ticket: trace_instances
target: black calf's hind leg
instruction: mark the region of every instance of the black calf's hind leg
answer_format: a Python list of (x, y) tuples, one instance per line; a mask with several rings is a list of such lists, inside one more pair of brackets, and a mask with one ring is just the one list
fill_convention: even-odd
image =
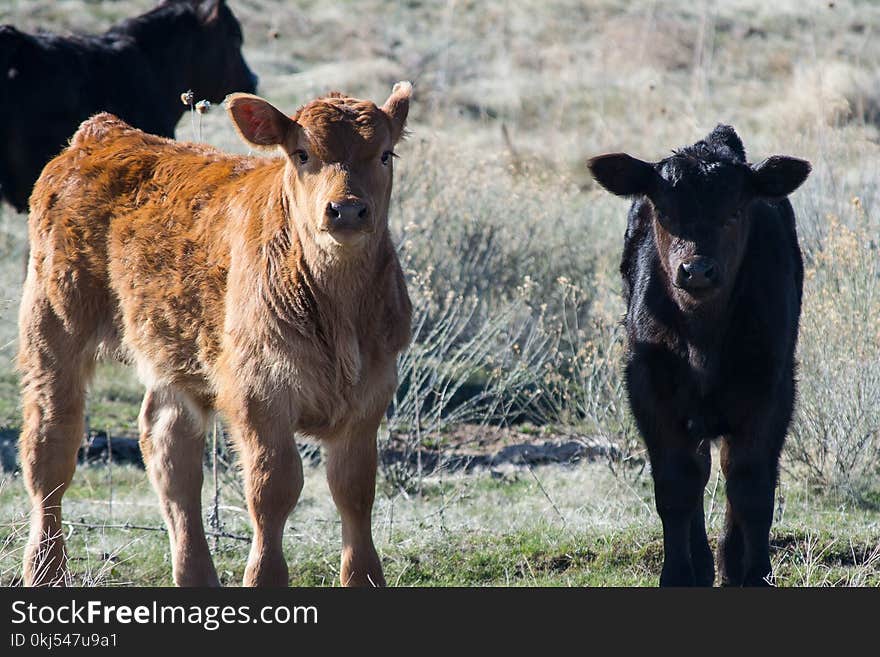
[(744, 570), (744, 547), (742, 531), (735, 519), (733, 509), (728, 501), (724, 529), (718, 543), (718, 558), (721, 586), (741, 586), (743, 582)]
[[(655, 491), (656, 508), (661, 518), (664, 534), (664, 563), (660, 581), (660, 586), (693, 586), (698, 580), (692, 555), (692, 538), (695, 531), (702, 534), (702, 539), (697, 541), (698, 545), (706, 540), (703, 522), (695, 518), (699, 508), (701, 516), (702, 493), (705, 483), (702, 464), (703, 458), (698, 456), (692, 448), (679, 447), (675, 448), (657, 448), (650, 451)], [(693, 522), (698, 522), (697, 530), (693, 529)], [(705, 556), (701, 546), (700, 558)], [(698, 577), (705, 578), (705, 571)]]
[[(742, 531), (736, 519), (729, 499), (726, 506), (725, 525), (718, 544), (718, 562), (721, 582), (721, 586), (741, 586), (743, 582), (744, 570), (744, 547)], [(721, 468), (727, 481), (730, 476), (730, 465), (729, 446), (726, 439), (721, 444)]]
[(690, 546), (696, 586), (712, 586), (715, 578), (714, 560), (706, 533), (703, 503), (703, 493), (711, 472), (711, 456), (709, 442), (703, 441), (697, 449), (696, 455), (700, 470), (701, 485), (700, 490), (700, 499), (695, 512), (691, 521), (690, 538)]

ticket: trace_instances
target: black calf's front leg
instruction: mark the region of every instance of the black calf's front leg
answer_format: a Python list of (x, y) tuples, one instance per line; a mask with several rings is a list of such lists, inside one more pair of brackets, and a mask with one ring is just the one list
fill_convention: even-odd
[(769, 538), (773, 515), (778, 456), (748, 447), (738, 448), (735, 444), (725, 443), (722, 462), (727, 484), (728, 507), (724, 534), (719, 544), (719, 559), (722, 570), (722, 584), (730, 586), (767, 586), (772, 575), (769, 551)]
[(696, 451), (696, 457), (700, 467), (701, 483), (697, 508), (691, 522), (691, 531), (690, 538), (692, 559), (695, 577), (695, 585), (700, 586), (713, 586), (715, 577), (714, 556), (708, 542), (705, 524), (705, 518), (703, 504), (704, 491), (711, 472), (711, 458), (710, 445), (708, 441), (702, 441)]
[(709, 465), (708, 445), (703, 451), (688, 447), (675, 447), (655, 446), (650, 452), (656, 507), (663, 525), (664, 539), (664, 562), (660, 580), (660, 586), (678, 586), (711, 585), (714, 579), (714, 566), (705, 531), (702, 504), (704, 487), (708, 479)]

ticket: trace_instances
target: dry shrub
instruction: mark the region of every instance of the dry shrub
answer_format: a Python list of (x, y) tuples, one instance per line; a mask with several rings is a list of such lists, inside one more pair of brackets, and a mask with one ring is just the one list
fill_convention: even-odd
[(789, 127), (795, 126), (803, 128), (819, 124), (835, 128), (852, 122), (874, 124), (880, 120), (880, 77), (875, 70), (856, 66), (844, 61), (831, 61), (797, 66), (794, 71), (785, 94), (777, 102), (768, 104), (767, 112), (769, 116)]
[(574, 427), (607, 447), (608, 463), (615, 473), (631, 471), (618, 466), (638, 466), (637, 474), (644, 463), (642, 443), (630, 412), (623, 375), (626, 341), (621, 318), (624, 308), (615, 284), (600, 276), (597, 282), (600, 293), (591, 299), (578, 285), (563, 277), (559, 281), (563, 310), (557, 321), (559, 336), (555, 367), (551, 375), (545, 378), (548, 395), (547, 404), (553, 411), (552, 416), (557, 424)]
[(799, 395), (796, 418), (789, 436), (787, 454), (796, 471), (804, 470), (811, 482), (863, 500), (876, 489), (880, 465), (880, 311), (880, 263), (878, 259), (877, 224), (871, 222), (858, 197), (852, 203), (852, 216), (848, 227), (835, 215), (828, 217), (829, 226), (826, 238), (810, 255), (807, 266), (799, 352)]
[(632, 72), (646, 67), (659, 71), (680, 71), (688, 69), (694, 64), (695, 52), (699, 38), (699, 27), (696, 23), (655, 11), (645, 11), (643, 15), (635, 16), (629, 13), (608, 18), (599, 28), (594, 47), (610, 70)]

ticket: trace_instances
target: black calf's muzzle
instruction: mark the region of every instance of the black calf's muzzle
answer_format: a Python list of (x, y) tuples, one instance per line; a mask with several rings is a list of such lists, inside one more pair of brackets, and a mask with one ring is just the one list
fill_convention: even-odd
[(715, 260), (705, 257), (695, 257), (682, 262), (676, 274), (676, 286), (691, 291), (697, 291), (708, 290), (717, 287), (720, 283), (720, 273), (718, 265)]

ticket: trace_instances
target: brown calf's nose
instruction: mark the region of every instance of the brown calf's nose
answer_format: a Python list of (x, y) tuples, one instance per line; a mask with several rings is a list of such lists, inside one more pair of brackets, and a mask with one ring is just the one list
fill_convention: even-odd
[(341, 203), (331, 202), (327, 205), (326, 212), (329, 222), (329, 226), (330, 230), (359, 230), (365, 227), (369, 212), (367, 205), (360, 201), (346, 201)]
[(676, 280), (676, 284), (680, 287), (687, 289), (705, 289), (717, 286), (720, 280), (719, 271), (717, 264), (713, 259), (704, 257), (697, 257), (686, 261), (681, 264), (677, 273)]

